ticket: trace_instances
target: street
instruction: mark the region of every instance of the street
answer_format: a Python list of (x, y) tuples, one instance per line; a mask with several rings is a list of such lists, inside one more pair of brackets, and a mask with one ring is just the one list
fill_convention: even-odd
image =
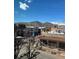
[[(64, 57), (60, 57), (55, 55), (47, 54), (46, 52), (40, 51), (39, 50), (40, 53), (37, 57), (36, 59), (66, 59)], [(20, 59), (27, 59), (27, 57), (25, 56)]]

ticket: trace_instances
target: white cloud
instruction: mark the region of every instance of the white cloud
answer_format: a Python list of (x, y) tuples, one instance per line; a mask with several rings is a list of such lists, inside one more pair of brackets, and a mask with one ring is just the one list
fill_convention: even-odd
[(33, 1), (29, 0), (26, 2), (30, 3)]
[(30, 7), (25, 3), (19, 2), (20, 6), (19, 7), (23, 10), (25, 10)]
[(31, 0), (25, 0), (25, 2), (31, 3), (33, 1)]
[(66, 25), (64, 23), (56, 22), (50, 22), (53, 24), (64, 25)]

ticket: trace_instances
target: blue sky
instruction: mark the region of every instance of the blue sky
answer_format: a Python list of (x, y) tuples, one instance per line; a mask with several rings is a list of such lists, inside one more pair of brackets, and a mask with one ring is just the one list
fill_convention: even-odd
[(65, 16), (64, 13), (65, 15), (65, 0), (15, 0), (14, 3), (14, 21), (17, 22), (27, 22), (34, 21), (47, 22), (55, 22), (64, 23), (65, 19), (64, 20)]

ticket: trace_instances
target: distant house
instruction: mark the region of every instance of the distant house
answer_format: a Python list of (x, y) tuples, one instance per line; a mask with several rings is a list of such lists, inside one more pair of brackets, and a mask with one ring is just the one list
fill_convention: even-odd
[(32, 26), (26, 26), (26, 28), (31, 34), (31, 36), (34, 36), (41, 35), (41, 28)]
[(64, 36), (65, 32), (65, 26), (63, 25), (58, 25), (60, 24), (56, 25), (52, 25), (54, 26), (52, 27), (45, 28), (43, 33), (46, 32), (44, 33), (53, 34), (61, 34), (62, 35), (63, 34)]

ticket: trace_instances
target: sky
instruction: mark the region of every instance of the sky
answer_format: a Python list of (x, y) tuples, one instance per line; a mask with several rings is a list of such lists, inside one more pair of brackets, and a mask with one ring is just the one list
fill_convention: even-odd
[(55, 22), (64, 23), (65, 19), (65, 0), (14, 0), (14, 22), (29, 22), (34, 21), (47, 22)]

